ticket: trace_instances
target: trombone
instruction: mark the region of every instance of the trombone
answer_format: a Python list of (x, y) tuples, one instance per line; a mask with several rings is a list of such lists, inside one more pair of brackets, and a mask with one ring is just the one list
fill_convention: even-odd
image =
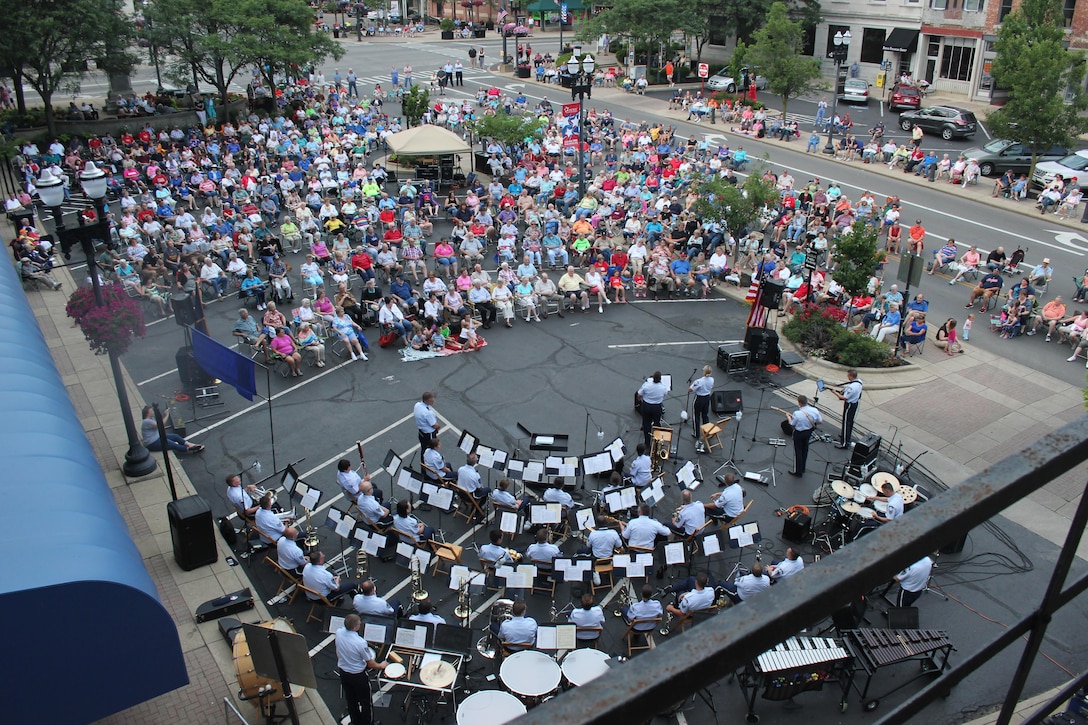
[(309, 550), (315, 549), (319, 546), (320, 541), (317, 528), (311, 525), (311, 511), (306, 508), (306, 520), (304, 546)]

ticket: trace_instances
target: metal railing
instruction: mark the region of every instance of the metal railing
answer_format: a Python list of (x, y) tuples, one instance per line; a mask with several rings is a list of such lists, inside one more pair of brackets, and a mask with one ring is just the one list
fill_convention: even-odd
[[(1007, 458), (919, 506), (901, 518), (791, 577), (788, 586), (780, 587), (757, 606), (737, 606), (699, 625), (697, 637), (676, 637), (586, 685), (574, 689), (546, 703), (516, 721), (521, 725), (551, 725), (556, 722), (607, 723), (644, 720), (646, 713), (658, 712), (735, 672), (780, 640), (820, 621), (843, 606), (887, 582), (902, 569), (980, 525), (1088, 458), (1088, 415), (1043, 437), (1028, 449)], [(904, 722), (1022, 636), (1028, 635), (1020, 663), (1010, 680), (998, 725), (1007, 723), (1019, 698), (1053, 613), (1088, 589), (1088, 574), (1066, 587), (1065, 581), (1088, 518), (1088, 497), (1082, 495), (1064, 544), (1055, 563), (1046, 591), (1030, 613), (885, 715), (881, 722)], [(1047, 710), (1028, 723), (1038, 722), (1080, 684), (1083, 677), (1063, 688)]]

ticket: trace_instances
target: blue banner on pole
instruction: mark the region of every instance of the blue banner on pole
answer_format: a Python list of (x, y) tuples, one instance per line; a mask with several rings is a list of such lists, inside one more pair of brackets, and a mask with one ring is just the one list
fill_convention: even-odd
[(256, 393), (255, 382), (255, 362), (249, 358), (207, 336), (197, 328), (192, 327), (192, 348), (195, 359), (205, 372), (234, 387), (239, 394), (251, 401)]

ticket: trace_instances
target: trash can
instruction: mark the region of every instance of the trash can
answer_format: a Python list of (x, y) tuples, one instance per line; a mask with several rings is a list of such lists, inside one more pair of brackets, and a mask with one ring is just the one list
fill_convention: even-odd
[(339, 38), (340, 36), (340, 30), (339, 26), (334, 26), (333, 31), (334, 38)]

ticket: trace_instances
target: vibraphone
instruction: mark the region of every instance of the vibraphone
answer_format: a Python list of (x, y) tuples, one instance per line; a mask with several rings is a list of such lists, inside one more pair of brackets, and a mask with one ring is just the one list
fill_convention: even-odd
[(748, 708), (747, 721), (754, 724), (759, 719), (755, 712), (755, 701), (761, 687), (764, 699), (778, 701), (790, 699), (803, 692), (821, 690), (825, 683), (838, 683), (842, 690), (841, 708), (845, 712), (853, 675), (849, 652), (839, 640), (828, 638), (792, 637), (760, 655), (740, 672), (737, 678)]
[[(866, 711), (870, 711), (878, 707), (881, 699), (920, 678), (940, 673), (948, 668), (950, 653), (955, 649), (944, 631), (928, 630), (856, 629), (845, 631), (844, 642), (855, 662), (855, 672), (860, 669), (866, 673), (865, 687), (858, 690)], [(868, 699), (868, 692), (873, 677), (878, 669), (908, 661), (921, 662), (921, 672), (879, 697)]]

